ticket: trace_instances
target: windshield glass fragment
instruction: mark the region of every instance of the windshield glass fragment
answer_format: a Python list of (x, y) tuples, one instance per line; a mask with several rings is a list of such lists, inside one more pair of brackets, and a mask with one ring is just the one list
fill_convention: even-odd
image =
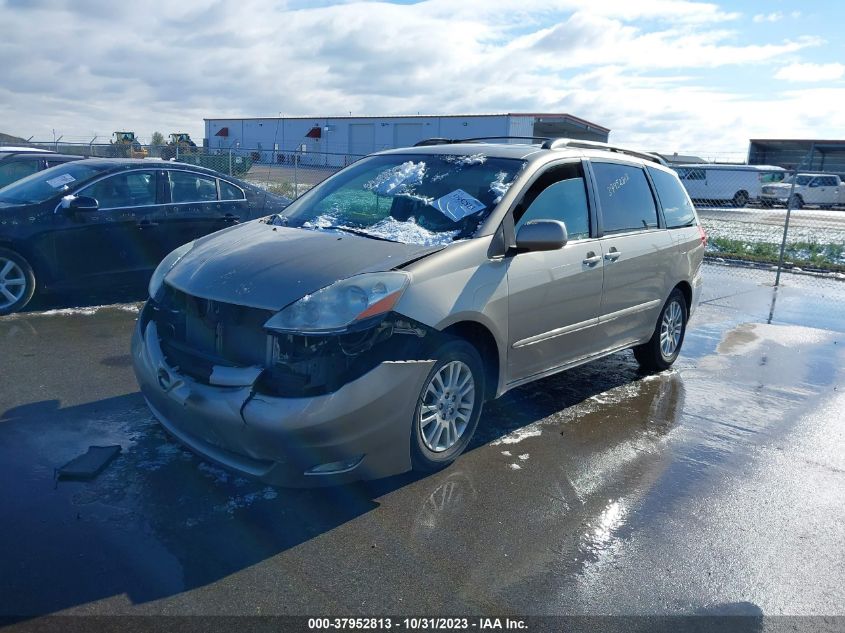
[(275, 222), (310, 230), (345, 231), (374, 238), (426, 246), (445, 245), (456, 240), (472, 237), (480, 224), (499, 202), (524, 165), (522, 160), (491, 158), (479, 153), (465, 156), (428, 154), (375, 156), (361, 161), (340, 173), (289, 206)]

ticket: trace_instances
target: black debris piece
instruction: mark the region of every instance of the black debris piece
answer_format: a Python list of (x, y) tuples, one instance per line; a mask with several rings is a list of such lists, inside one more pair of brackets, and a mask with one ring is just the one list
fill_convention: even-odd
[(121, 445), (112, 445), (110, 446), (90, 446), (86, 453), (75, 458), (56, 470), (56, 479), (89, 480), (95, 477), (113, 460), (121, 453)]

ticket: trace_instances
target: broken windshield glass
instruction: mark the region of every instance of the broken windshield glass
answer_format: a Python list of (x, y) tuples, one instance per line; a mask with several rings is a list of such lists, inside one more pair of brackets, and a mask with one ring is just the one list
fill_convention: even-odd
[(344, 230), (376, 238), (421, 245), (445, 245), (455, 240), (471, 237), (481, 223), (499, 202), (524, 165), (522, 160), (494, 158), (479, 153), (465, 156), (427, 154), (374, 156), (345, 169), (292, 204), (282, 214), (288, 225), (313, 230)]

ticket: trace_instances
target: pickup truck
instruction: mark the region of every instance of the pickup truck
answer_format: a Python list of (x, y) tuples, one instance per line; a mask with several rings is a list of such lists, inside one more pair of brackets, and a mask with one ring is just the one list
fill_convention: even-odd
[(790, 206), (794, 209), (798, 209), (805, 205), (824, 207), (845, 206), (845, 187), (839, 176), (831, 174), (807, 173), (800, 173), (795, 176), (795, 185), (792, 189), (792, 180), (793, 176), (789, 176), (779, 183), (762, 186), (760, 202), (768, 207), (776, 204), (787, 205), (792, 197)]

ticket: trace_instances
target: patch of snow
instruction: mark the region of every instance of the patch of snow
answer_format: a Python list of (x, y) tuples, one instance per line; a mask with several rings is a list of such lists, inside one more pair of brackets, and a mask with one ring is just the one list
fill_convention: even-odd
[(264, 500), (270, 500), (274, 499), (278, 496), (278, 492), (271, 487), (267, 486), (263, 490), (252, 492), (242, 495), (231, 496), (225, 504), (216, 506), (215, 510), (219, 512), (224, 512), (231, 515), (234, 514), (235, 510), (248, 507), (252, 505), (257, 501)]
[(402, 193), (407, 193), (411, 187), (421, 184), (426, 172), (426, 164), (422, 160), (418, 163), (407, 161), (399, 165), (385, 170), (373, 179), (363, 185), (364, 189), (380, 195), (393, 196)]
[(508, 466), (513, 470), (520, 470), (522, 467), (517, 463), (512, 463)]
[(313, 220), (302, 224), (306, 228), (327, 229), (334, 226), (351, 229), (374, 236), (406, 244), (416, 244), (426, 246), (446, 245), (454, 241), (460, 231), (454, 231), (438, 232), (430, 231), (419, 225), (414, 221), (414, 217), (410, 217), (407, 221), (401, 221), (389, 216), (378, 222), (368, 227), (347, 226), (335, 224), (338, 220), (330, 215), (325, 214), (319, 216)]
[(508, 457), (512, 456), (512, 454), (510, 451), (504, 450), (500, 452), (502, 453), (501, 454)]
[(496, 178), (490, 183), (489, 190), (496, 195), (494, 200), (494, 204), (499, 203), (514, 181), (504, 182), (508, 175), (505, 171), (501, 172), (497, 173)]
[(372, 235), (408, 244), (417, 244), (427, 246), (447, 245), (455, 240), (460, 231), (433, 232), (426, 229), (415, 222), (413, 216), (406, 221), (401, 221), (388, 217), (363, 230)]
[(529, 453), (525, 453), (518, 456), (519, 459), (523, 461), (524, 461), (528, 460), (530, 455)]
[(537, 424), (533, 424), (514, 431), (506, 435), (491, 442), (491, 445), (514, 444), (518, 443), (530, 437), (535, 437), (541, 435), (542, 431)]
[(465, 156), (443, 156), (444, 163), (445, 162), (461, 166), (467, 166), (479, 164), (483, 164), (487, 159), (486, 155), (482, 153), (476, 153), (476, 154)]
[(199, 470), (211, 478), (214, 479), (215, 483), (227, 483), (229, 480), (229, 473), (218, 467), (202, 462), (199, 466)]

